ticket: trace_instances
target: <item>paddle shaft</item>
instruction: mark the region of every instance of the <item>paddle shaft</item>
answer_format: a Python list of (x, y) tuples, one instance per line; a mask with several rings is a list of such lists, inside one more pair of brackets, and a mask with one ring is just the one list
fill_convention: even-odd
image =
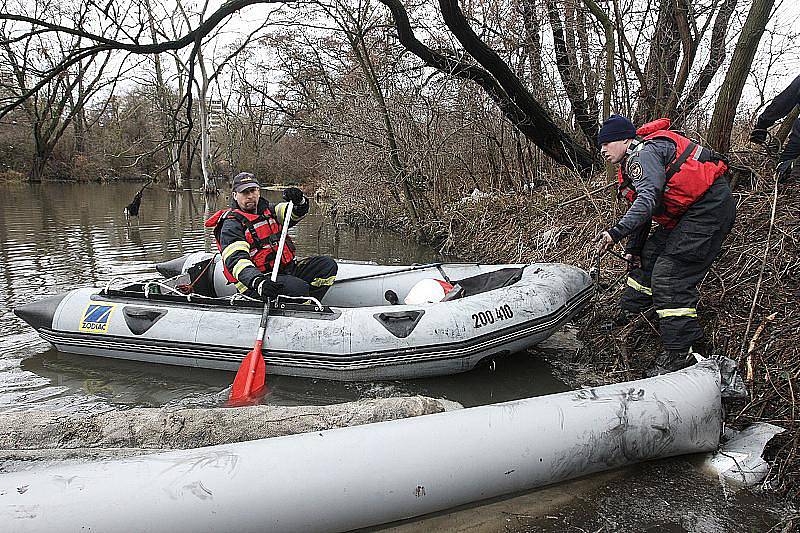
[(255, 342), (252, 354), (250, 358), (248, 372), (244, 390), (245, 390), (248, 395), (250, 393), (255, 376), (258, 358), (263, 358), (262, 350), (267, 320), (269, 315), (270, 302), (267, 299), (263, 309), (257, 338)]
[(272, 282), (276, 281), (281, 262), (282, 255), (289, 226), (291, 219), (293, 208), (293, 203), (290, 199), (288, 203), (283, 221), (282, 229), (279, 244), (272, 271), (271, 278)]
[(339, 284), (347, 282), (361, 280), (376, 277), (401, 273), (425, 269), (442, 266), (442, 263), (428, 263), (430, 264), (418, 265), (390, 271), (380, 272), (349, 278), (335, 280), (333, 284)]

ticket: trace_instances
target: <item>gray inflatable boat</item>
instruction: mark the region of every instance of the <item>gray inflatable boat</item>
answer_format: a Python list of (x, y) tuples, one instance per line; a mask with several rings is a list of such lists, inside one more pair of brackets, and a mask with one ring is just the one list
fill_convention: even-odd
[[(592, 282), (585, 270), (562, 264), (440, 264), (397, 266), (340, 262), (337, 280), (321, 301), (280, 297), (271, 307), (264, 347), (267, 373), (339, 380), (405, 379), (466, 372), (481, 362), (519, 351), (543, 341), (584, 307), (592, 296)], [(16, 308), (14, 312), (59, 350), (68, 353), (235, 371), (254, 343), (263, 303), (237, 294), (224, 282), (218, 256), (199, 252), (158, 266), (164, 278), (142, 281), (111, 280), (104, 288), (81, 288)], [(441, 301), (411, 305), (401, 303), (420, 280), (445, 280), (455, 287)], [(194, 291), (185, 294), (190, 283)]]

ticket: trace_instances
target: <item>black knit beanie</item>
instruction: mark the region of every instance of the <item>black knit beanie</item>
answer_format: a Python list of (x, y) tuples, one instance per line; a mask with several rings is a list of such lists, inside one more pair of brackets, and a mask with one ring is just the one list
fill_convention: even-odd
[(632, 139), (636, 137), (636, 128), (630, 120), (621, 115), (610, 115), (603, 123), (598, 136), (598, 145), (620, 140), (628, 139)]

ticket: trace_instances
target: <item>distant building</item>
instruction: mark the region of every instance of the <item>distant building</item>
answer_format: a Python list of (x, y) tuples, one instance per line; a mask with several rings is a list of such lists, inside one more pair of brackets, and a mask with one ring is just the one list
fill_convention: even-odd
[(223, 100), (209, 99), (207, 105), (209, 116), (208, 118), (209, 122), (209, 127), (212, 131), (223, 125), (226, 113)]

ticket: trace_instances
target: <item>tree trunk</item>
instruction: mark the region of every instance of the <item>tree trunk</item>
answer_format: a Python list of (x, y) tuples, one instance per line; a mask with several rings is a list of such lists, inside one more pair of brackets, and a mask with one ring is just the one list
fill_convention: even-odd
[(29, 181), (37, 183), (43, 181), (46, 174), (46, 170), (50, 155), (51, 152), (44, 149), (37, 148), (36, 152), (32, 161), (29, 176)]
[[(586, 94), (586, 90), (580, 76), (580, 70), (572, 41), (572, 31), (564, 31), (560, 15), (561, 9), (555, 0), (547, 0), (547, 10), (552, 30), (556, 59), (556, 65), (567, 95), (575, 115), (575, 120), (592, 148), (596, 145), (598, 130), (598, 123), (596, 111), (596, 102), (593, 106), (589, 101), (595, 96)], [(567, 20), (568, 29), (575, 21)]]
[(719, 90), (719, 94), (709, 128), (707, 143), (709, 147), (721, 153), (727, 152), (730, 146), (731, 131), (734, 121), (736, 110), (760, 40), (765, 30), (775, 0), (754, 0), (735, 48), (731, 61), (731, 65)]
[[(153, 55), (156, 78), (156, 94), (161, 113), (162, 132), (167, 143), (167, 151), (169, 160), (167, 169), (168, 183), (178, 189), (183, 187), (183, 182), (179, 159), (180, 151), (177, 139), (177, 130), (169, 95), (169, 89), (164, 81), (163, 70), (159, 53)], [(147, 13), (152, 42), (157, 42), (157, 35), (150, 0), (144, 0)]]
[(695, 58), (699, 41), (692, 34), (689, 23), (690, 7), (685, 0), (678, 0), (675, 10), (676, 19), (681, 39), (683, 53), (683, 57), (681, 63), (673, 88), (662, 111), (663, 116), (673, 117), (680, 97), (683, 93), (691, 68)]
[(797, 105), (785, 118), (782, 122), (775, 136), (779, 140), (782, 145), (788, 136), (792, 128), (792, 124), (800, 117), (800, 105)]
[(603, 92), (602, 118), (605, 119), (610, 116), (611, 104), (611, 98), (614, 85), (614, 64), (615, 48), (614, 27), (611, 20), (593, 0), (583, 0), (585, 4), (601, 24), (604, 28), (606, 53), (605, 78)]
[(542, 48), (540, 36), (540, 21), (536, 12), (536, 0), (522, 0), (521, 4), (523, 21), (525, 32), (525, 41), (523, 45), (526, 58), (529, 63), (529, 71), (528, 82), (534, 95), (541, 95), (542, 90), (541, 81), (542, 63), (541, 52)]
[(201, 166), (204, 185), (203, 189), (206, 194), (214, 194), (217, 192), (215, 184), (211, 174), (211, 134), (208, 105), (208, 97), (209, 81), (202, 51), (199, 47), (197, 53), (197, 59), (201, 75), (201, 79), (198, 88), (198, 111), (200, 126), (200, 150)]
[(659, 0), (659, 15), (654, 33), (654, 37), (650, 44), (650, 50), (644, 73), (645, 86), (640, 89), (641, 94), (633, 120), (635, 124), (640, 124), (658, 117), (662, 115), (672, 91), (680, 53), (680, 34), (676, 20), (676, 9), (675, 0)]
[(695, 110), (726, 56), (726, 35), (730, 19), (737, 6), (738, 0), (723, 0), (714, 23), (710, 44), (710, 55), (707, 63), (698, 76), (696, 81), (674, 113), (676, 127), (681, 127), (690, 113)]

